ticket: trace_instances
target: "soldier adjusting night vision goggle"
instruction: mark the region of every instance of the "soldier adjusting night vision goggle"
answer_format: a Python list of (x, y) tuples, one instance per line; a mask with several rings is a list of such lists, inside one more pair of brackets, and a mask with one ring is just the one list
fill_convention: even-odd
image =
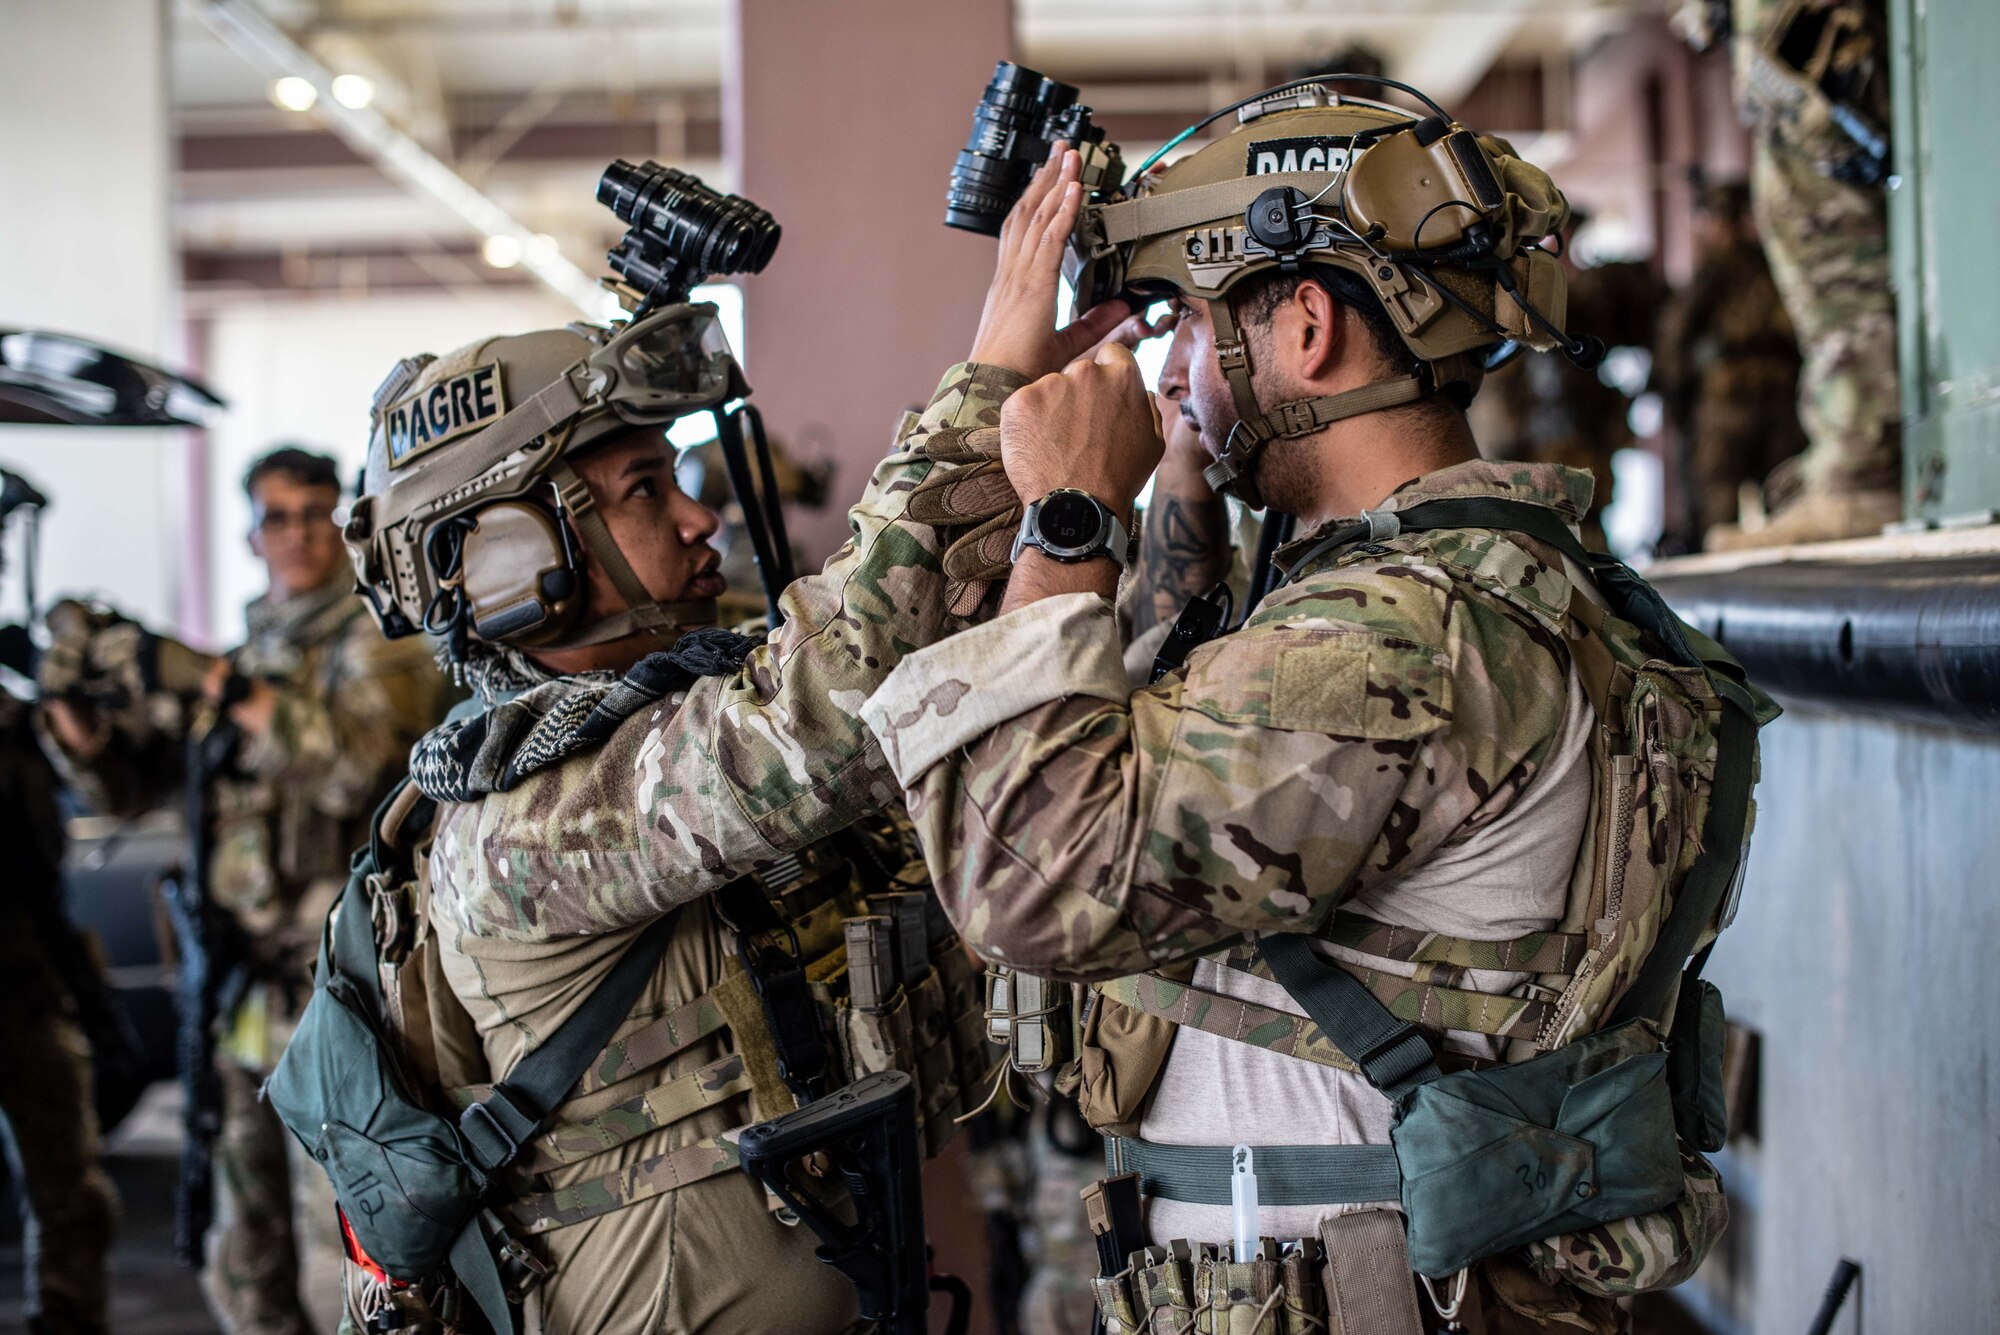
[[(1218, 354), (1241, 420), (1209, 475), (1253, 505), (1262, 505), (1251, 475), (1257, 453), (1269, 440), (1310, 434), (1345, 417), (1409, 403), (1441, 390), (1476, 386), (1485, 369), (1522, 347), (1560, 350), (1583, 362), (1602, 352), (1564, 332), (1566, 279), (1555, 255), (1539, 247), (1568, 220), (1568, 202), (1544, 172), (1519, 158), (1507, 141), (1467, 130), (1416, 89), (1370, 76), (1327, 75), (1279, 86), (1223, 108), (1167, 143), (1125, 184), (1091, 191), (1066, 250), (1064, 267), (1081, 309), (1118, 296), (1137, 304), (1173, 295), (1210, 301)], [(1407, 374), (1338, 395), (1295, 401), (1267, 413), (1252, 392), (1249, 348), (1238, 332), (1231, 292), (1248, 275), (1275, 269), (1282, 272), (1339, 271), (1340, 284), (1378, 300), (1413, 359)], [(1428, 116), (1331, 90), (1319, 81), (1359, 80), (1400, 89), (1426, 105)], [(1165, 153), (1233, 111), (1237, 126), (1172, 165), (1154, 169)]]

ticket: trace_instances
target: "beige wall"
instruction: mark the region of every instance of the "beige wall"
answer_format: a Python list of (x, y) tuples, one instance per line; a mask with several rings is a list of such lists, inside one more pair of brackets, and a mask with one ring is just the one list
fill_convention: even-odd
[(786, 232), (767, 272), (746, 282), (747, 371), (772, 434), (839, 463), (830, 507), (795, 521), (809, 550), (826, 552), (844, 538), (844, 510), (858, 495), (902, 408), (926, 401), (940, 373), (968, 351), (994, 254), (992, 240), (948, 229), (941, 224), (949, 172), (994, 62), (1011, 52), (1011, 10), (1006, 0), (833, 0), (808, 6), (791, 0), (738, 0), (724, 84), (725, 153), (742, 193), (773, 212)]
[[(163, 9), (159, 0), (6, 0), (0, 7), (0, 327), (38, 328), (78, 335), (143, 358), (179, 367), (184, 355), (174, 322), (175, 276), (169, 229), (169, 151)], [(98, 592), (157, 626), (177, 623), (176, 574), (186, 562), (182, 539), (196, 531), (188, 513), (190, 465), (197, 453), (189, 431), (23, 427), (0, 427), (0, 462), (33, 480), (53, 501), (42, 526), (42, 595), (67, 590)], [(18, 588), (11, 568), (0, 617), (19, 616)]]

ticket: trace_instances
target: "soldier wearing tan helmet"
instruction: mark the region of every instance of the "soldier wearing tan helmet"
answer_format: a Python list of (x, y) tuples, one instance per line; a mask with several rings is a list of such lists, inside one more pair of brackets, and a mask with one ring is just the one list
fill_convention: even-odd
[[(1502, 141), (1470, 132), (1433, 106), (1417, 113), (1303, 84), (1238, 103), (1205, 147), (1110, 191), (1080, 188), (1078, 156), (1064, 158), (1064, 202), (1034, 269), (1051, 286), (1062, 258), (1084, 303), (1119, 293), (1172, 300), (1179, 317), (1160, 390), (1198, 435), (1207, 465), (1160, 476), (1190, 552), (1226, 528), (1217, 491), (1295, 517), (1303, 535), (1277, 550), (1278, 586), (1249, 610), (1214, 595), (1190, 601), (1144, 687), (1128, 683), (1113, 606), (1134, 499), (1164, 449), (1135, 364), (1115, 350), (1076, 362), (1029, 313), (984, 325), (975, 358), (1037, 376), (1000, 407), (1003, 469), (1025, 507), (1001, 617), (906, 657), (861, 711), (905, 788), (940, 895), (975, 951), (1018, 972), (1093, 984), (1076, 1077), (1085, 1117), (1111, 1139), (1096, 1297), (1108, 1331), (1202, 1327), (1411, 1335), (1421, 1329), (1622, 1330), (1617, 1296), (1685, 1278), (1727, 1219), (1716, 1177), (1653, 1103), (1633, 1139), (1651, 1155), (1642, 1188), (1599, 1194), (1597, 1181), (1530, 1163), (1512, 1202), (1463, 1174), (1551, 1131), (1502, 1103), (1439, 1135), (1431, 1083), (1471, 1070), (1544, 1074), (1588, 1045), (1615, 1083), (1651, 1080), (1673, 983), (1730, 865), (1708, 865), (1669, 934), (1660, 915), (1694, 854), (1695, 804), (1719, 766), (1747, 786), (1748, 715), (1715, 755), (1716, 683), (1702, 663), (1661, 679), (1662, 657), (1688, 661), (1686, 635), (1629, 597), (1637, 578), (1576, 544), (1590, 475), (1558, 466), (1482, 461), (1464, 414), (1488, 364), (1512, 343), (1592, 356), (1565, 328), (1562, 266), (1544, 247), (1568, 212), (1560, 190)], [(1656, 810), (1629, 800), (1645, 737), (1657, 737)], [(1233, 1172), (1258, 1183), (1263, 1208), (1233, 1215)], [(1117, 1230), (1122, 1192), (1148, 1201), (1138, 1237)], [(1732, 860), (1741, 839), (1707, 826), (1705, 840)], [(1409, 1157), (1421, 1122), (1431, 1166)], [(1607, 1163), (1624, 1133), (1593, 1142)], [(1711, 809), (1745, 815), (1738, 791)]]

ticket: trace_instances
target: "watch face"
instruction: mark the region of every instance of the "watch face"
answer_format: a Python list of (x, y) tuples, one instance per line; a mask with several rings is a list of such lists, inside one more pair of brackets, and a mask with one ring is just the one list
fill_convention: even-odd
[(1101, 526), (1101, 513), (1098, 507), (1087, 495), (1058, 491), (1045, 498), (1039, 511), (1038, 528), (1045, 541), (1062, 548), (1083, 548), (1097, 539)]

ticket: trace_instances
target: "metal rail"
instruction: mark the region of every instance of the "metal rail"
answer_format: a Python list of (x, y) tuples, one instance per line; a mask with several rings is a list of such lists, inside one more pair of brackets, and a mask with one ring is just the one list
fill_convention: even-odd
[(1796, 560), (1715, 572), (1649, 571), (1649, 578), (1679, 614), (1718, 640), (1744, 663), (1755, 682), (1781, 699), (1945, 727), (2000, 732), (2000, 553), (1871, 561)]

